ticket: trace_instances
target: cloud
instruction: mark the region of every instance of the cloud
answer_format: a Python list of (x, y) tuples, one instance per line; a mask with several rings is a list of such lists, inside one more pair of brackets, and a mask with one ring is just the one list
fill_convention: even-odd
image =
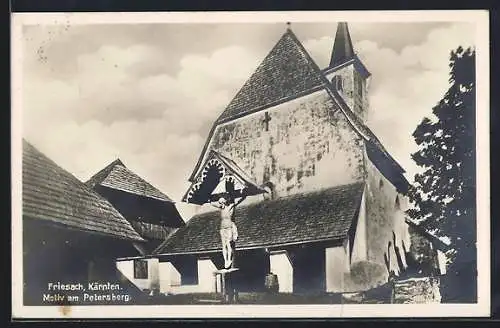
[[(176, 200), (180, 200), (187, 187), (187, 179), (207, 136), (207, 129), (258, 63), (258, 58), (250, 51), (238, 46), (225, 47), (209, 53), (186, 54), (180, 61), (180, 70), (174, 75), (165, 74), (161, 67), (161, 52), (153, 46), (144, 44), (129, 46), (104, 45), (94, 51), (81, 54), (75, 58), (77, 70), (72, 77), (64, 80), (50, 75), (42, 70), (25, 70), (24, 105), (24, 135), (36, 146), (58, 163), (84, 181), (118, 156), (125, 164)], [(37, 65), (54, 65), (49, 56), (46, 61), (39, 61)]]

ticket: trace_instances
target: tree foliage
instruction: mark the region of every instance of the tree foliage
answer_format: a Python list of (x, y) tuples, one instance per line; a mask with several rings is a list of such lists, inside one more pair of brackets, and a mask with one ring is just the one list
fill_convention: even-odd
[(417, 165), (423, 168), (423, 172), (415, 176), (415, 183), (410, 188), (409, 197), (415, 206), (406, 213), (413, 219), (421, 222), (422, 226), (431, 231), (436, 231), (436, 235), (445, 235), (449, 237), (455, 251), (451, 259), (451, 263), (475, 263), (476, 253), (476, 207), (475, 114), (476, 93), (475, 88), (475, 51), (469, 48), (465, 49), (460, 47), (450, 53), (450, 86), (444, 96), (432, 110), (434, 114), (432, 118), (425, 117), (415, 130), (413, 136), (420, 149), (411, 156)]

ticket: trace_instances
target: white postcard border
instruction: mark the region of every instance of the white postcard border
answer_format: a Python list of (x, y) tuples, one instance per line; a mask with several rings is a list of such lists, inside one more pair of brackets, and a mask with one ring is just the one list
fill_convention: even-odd
[[(255, 318), (274, 317), (278, 318), (361, 317), (477, 317), (490, 315), (490, 222), (489, 123), (489, 14), (487, 10), (458, 11), (421, 11), (293, 12), (211, 12), (99, 13), (17, 13), (12, 15), (11, 47), (12, 51), (12, 120), (11, 124), (12, 188), (12, 312), (13, 318), (156, 318), (229, 318), (242, 317)], [(22, 54), (22, 26), (37, 24), (104, 24), (143, 23), (209, 23), (238, 22), (273, 23), (288, 22), (326, 22), (330, 21), (375, 22), (414, 22), (463, 21), (476, 23), (477, 107), (476, 119), (477, 171), (477, 202), (478, 304), (434, 304), (340, 305), (194, 305), (105, 306), (105, 312), (102, 306), (71, 306), (68, 313), (57, 306), (23, 306), (22, 301), (23, 290), (22, 275), (22, 170)]]

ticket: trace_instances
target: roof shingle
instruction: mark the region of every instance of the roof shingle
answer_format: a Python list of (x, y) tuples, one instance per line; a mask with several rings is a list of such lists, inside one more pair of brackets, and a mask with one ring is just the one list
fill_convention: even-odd
[(310, 58), (291, 31), (288, 29), (235, 96), (215, 123), (220, 123), (243, 115), (261, 107), (292, 97), (322, 85), (321, 81), (311, 64)]
[(60, 167), (30, 144), (23, 139), (23, 160), (22, 171), (23, 191), (22, 196), (23, 218), (42, 220), (87, 232), (107, 235), (117, 238), (138, 241), (144, 241), (125, 218), (106, 200), (93, 191), (71, 174)]
[[(322, 240), (337, 240), (345, 238), (359, 208), (364, 187), (364, 183), (356, 183), (304, 194), (300, 194), (238, 207), (235, 213), (235, 221), (238, 228), (238, 234), (237, 249), (277, 246), (292, 243), (312, 242)], [(209, 252), (221, 250), (219, 231), (220, 218), (218, 210), (194, 216), (185, 227), (181, 228), (156, 249), (154, 254), (170, 254), (196, 252)]]
[(89, 179), (85, 184), (91, 188), (95, 188), (96, 184), (108, 188), (126, 192), (147, 198), (157, 199), (161, 201), (173, 203), (173, 200), (136, 174), (130, 170), (118, 159), (117, 159)]

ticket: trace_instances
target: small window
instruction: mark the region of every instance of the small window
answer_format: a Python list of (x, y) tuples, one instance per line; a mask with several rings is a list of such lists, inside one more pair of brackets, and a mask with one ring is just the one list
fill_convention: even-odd
[(148, 262), (145, 260), (134, 260), (134, 279), (147, 279), (148, 277)]
[(273, 199), (274, 199), (274, 184), (271, 182), (269, 181), (264, 184), (264, 191), (265, 189), (267, 193), (264, 194), (264, 199), (268, 200)]
[(379, 184), (379, 189), (382, 189), (384, 185), (384, 183), (382, 179), (380, 179)]

